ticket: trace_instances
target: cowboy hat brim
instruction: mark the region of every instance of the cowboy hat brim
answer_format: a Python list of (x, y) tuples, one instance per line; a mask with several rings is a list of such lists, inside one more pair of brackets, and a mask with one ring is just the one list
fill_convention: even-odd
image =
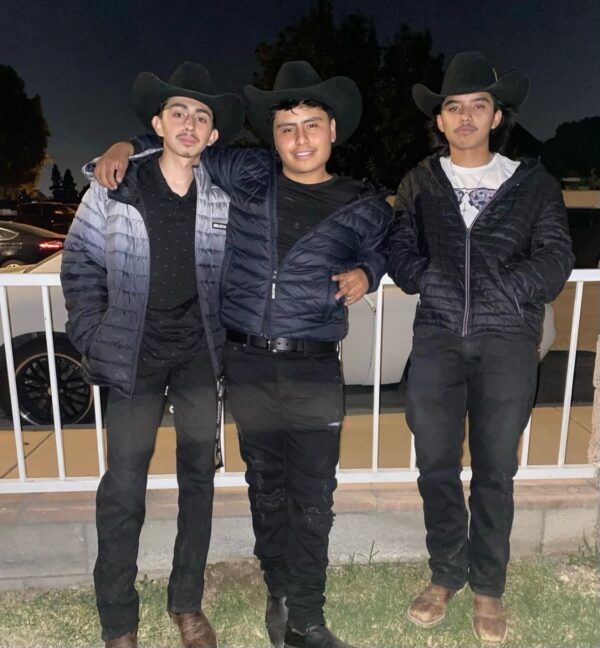
[(334, 145), (340, 145), (351, 136), (359, 124), (362, 112), (362, 98), (359, 90), (355, 83), (348, 77), (336, 76), (311, 86), (271, 91), (262, 90), (250, 85), (246, 85), (243, 90), (247, 118), (256, 134), (265, 141), (274, 144), (271, 113), (273, 107), (290, 100), (314, 100), (325, 104), (332, 110), (336, 123), (336, 140)]
[(244, 122), (244, 110), (242, 102), (239, 96), (234, 94), (226, 94), (214, 95), (198, 92), (166, 83), (150, 72), (141, 72), (136, 78), (132, 87), (131, 98), (133, 108), (137, 116), (145, 126), (152, 128), (152, 118), (156, 115), (159, 108), (164, 101), (171, 97), (177, 96), (190, 98), (202, 102), (212, 110), (215, 121), (215, 127), (219, 133), (219, 139), (221, 143), (227, 143), (234, 139), (241, 129)]
[(449, 96), (468, 94), (480, 92), (488, 92), (504, 104), (516, 108), (526, 99), (529, 91), (529, 78), (527, 74), (520, 71), (514, 70), (506, 73), (492, 84), (484, 88), (468, 82), (458, 85), (446, 94), (438, 94), (431, 91), (424, 84), (415, 84), (412, 89), (412, 96), (418, 108), (429, 117), (433, 116), (436, 108), (440, 106), (444, 99)]

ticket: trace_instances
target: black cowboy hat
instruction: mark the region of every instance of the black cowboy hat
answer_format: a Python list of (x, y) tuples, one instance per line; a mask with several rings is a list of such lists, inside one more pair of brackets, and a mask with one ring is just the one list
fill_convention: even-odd
[(362, 99), (358, 87), (350, 78), (343, 76), (336, 76), (324, 81), (307, 61), (293, 61), (282, 64), (275, 80), (272, 91), (261, 90), (251, 85), (246, 85), (243, 90), (247, 117), (257, 135), (267, 142), (273, 143), (271, 111), (274, 106), (289, 100), (314, 100), (325, 104), (331, 109), (336, 120), (336, 144), (341, 144), (352, 134), (358, 125), (362, 112)]
[(190, 62), (185, 62), (178, 66), (166, 84), (151, 72), (142, 72), (138, 74), (132, 86), (131, 99), (135, 113), (144, 125), (151, 128), (151, 122), (163, 102), (171, 97), (178, 96), (191, 98), (203, 103), (211, 109), (213, 113), (215, 125), (219, 132), (220, 142), (225, 143), (230, 142), (242, 128), (244, 120), (244, 111), (241, 99), (237, 94), (217, 94), (210, 75), (204, 66)]
[(422, 84), (417, 84), (412, 87), (412, 96), (419, 109), (429, 116), (433, 116), (435, 110), (447, 96), (468, 94), (487, 91), (504, 104), (516, 108), (525, 100), (529, 90), (529, 78), (527, 74), (521, 71), (513, 70), (506, 73), (499, 78), (494, 69), (480, 51), (458, 53), (452, 60), (445, 73), (440, 93), (436, 94)]

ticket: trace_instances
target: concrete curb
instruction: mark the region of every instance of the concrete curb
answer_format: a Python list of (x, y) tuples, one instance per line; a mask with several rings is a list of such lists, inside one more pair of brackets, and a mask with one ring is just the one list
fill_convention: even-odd
[[(90, 583), (96, 553), (95, 512), (95, 497), (93, 493), (0, 495), (0, 589), (20, 589), (24, 587), (57, 587), (75, 583)], [(336, 517), (330, 543), (331, 562), (378, 560), (409, 560), (422, 558), (426, 555), (420, 495), (415, 484), (383, 484), (379, 485), (341, 485), (335, 495)], [(518, 482), (515, 486), (515, 519), (511, 543), (513, 556), (574, 551), (583, 543), (584, 534), (590, 543), (594, 543), (599, 494), (592, 479)], [(253, 536), (245, 488), (222, 488), (216, 490), (212, 540), (208, 563), (252, 558)], [(177, 491), (155, 491), (148, 492), (146, 521), (142, 534), (138, 564), (140, 576), (166, 576), (170, 570), (173, 543), (176, 529)]]

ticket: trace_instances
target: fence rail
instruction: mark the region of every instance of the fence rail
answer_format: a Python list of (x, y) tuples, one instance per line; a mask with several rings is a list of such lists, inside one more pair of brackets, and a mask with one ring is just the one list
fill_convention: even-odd
[[(55, 359), (52, 312), (50, 288), (60, 286), (59, 274), (26, 274), (0, 273), (0, 309), (3, 339), (12, 341), (4, 346), (10, 395), (18, 478), (0, 478), (0, 493), (32, 492), (87, 491), (96, 489), (106, 464), (99, 388), (93, 388), (96, 442), (98, 458), (98, 474), (87, 477), (70, 477), (66, 474), (62, 426), (61, 421)], [(43, 332), (47, 344), (58, 477), (36, 478), (27, 477), (20, 412), (15, 374), (11, 324), (11, 292), (26, 287), (39, 287), (43, 316)], [(566, 464), (566, 457), (576, 354), (584, 287), (588, 282), (600, 282), (600, 269), (573, 270), (568, 281), (575, 285), (575, 290), (558, 453), (555, 465), (529, 465), (531, 419), (524, 431), (517, 479), (590, 478), (594, 476), (594, 466), (587, 464)], [(364, 469), (339, 469), (338, 480), (343, 483), (398, 482), (414, 481), (417, 477), (414, 443), (411, 444), (408, 468), (380, 468), (379, 463), (380, 439), (380, 384), (383, 318), (385, 299), (385, 286), (394, 284), (387, 276), (377, 291), (375, 322), (375, 382), (373, 392), (373, 413), (371, 467)], [(237, 486), (245, 484), (242, 472), (228, 472), (223, 468), (215, 476), (216, 487)], [(150, 475), (147, 486), (154, 489), (177, 488), (175, 475)], [(465, 467), (462, 477), (467, 480), (470, 476), (470, 469)], [(224, 433), (222, 428), (222, 446), (226, 452)]]

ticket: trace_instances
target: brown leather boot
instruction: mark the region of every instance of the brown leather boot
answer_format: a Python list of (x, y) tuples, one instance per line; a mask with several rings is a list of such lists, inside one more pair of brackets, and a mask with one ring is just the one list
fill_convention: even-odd
[(193, 613), (177, 613), (169, 611), (169, 615), (174, 623), (178, 626), (180, 632), (182, 644), (185, 648), (218, 648), (218, 643), (215, 632), (203, 612), (201, 610)]
[(427, 628), (432, 627), (439, 623), (445, 618), (447, 605), (449, 601), (456, 592), (456, 590), (452, 590), (442, 586), (430, 583), (412, 602), (407, 612), (408, 619), (419, 626)]
[(490, 597), (485, 595), (475, 594), (473, 605), (473, 616), (472, 623), (473, 631), (477, 639), (483, 642), (488, 643), (503, 644), (508, 635), (508, 627), (506, 615), (501, 598)]
[(109, 640), (105, 641), (105, 648), (138, 648), (137, 637), (137, 630), (134, 630), (114, 639)]

